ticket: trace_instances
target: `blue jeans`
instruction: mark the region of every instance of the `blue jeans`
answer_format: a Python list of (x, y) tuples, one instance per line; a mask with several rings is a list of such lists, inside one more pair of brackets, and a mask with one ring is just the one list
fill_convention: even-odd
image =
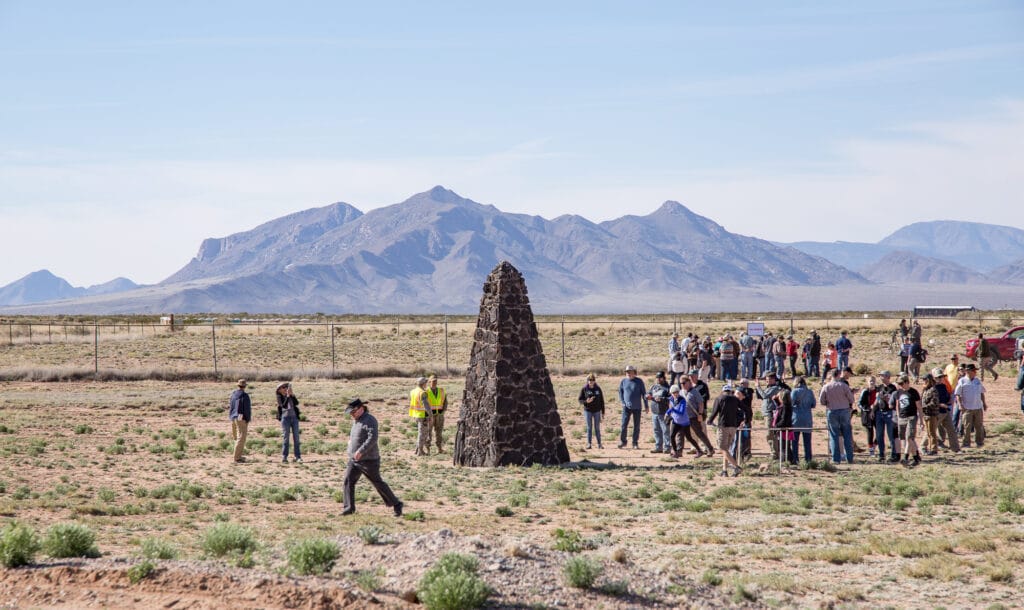
[(656, 449), (668, 451), (670, 444), (670, 440), (668, 435), (667, 426), (662, 416), (652, 414), (652, 426)]
[(634, 447), (638, 446), (638, 442), (640, 433), (640, 409), (631, 410), (623, 407), (621, 425), (620, 444), (625, 446), (627, 441), (627, 429), (630, 418), (632, 418), (633, 424), (632, 443)]
[(805, 461), (812, 461), (811, 440), (811, 431), (793, 431), (794, 439), (790, 441), (789, 454), (789, 462), (796, 464), (799, 457), (799, 447), (801, 436), (803, 437), (803, 442)]
[(817, 358), (812, 357), (808, 359), (808, 377), (820, 377), (820, 358), (821, 357)]
[(753, 352), (742, 352), (740, 357), (741, 369), (741, 374), (742, 378), (753, 379), (753, 368), (754, 356)]
[(837, 368), (841, 371), (846, 368), (849, 364), (849, 354), (840, 353), (837, 357)]
[(602, 412), (598, 411), (584, 411), (587, 437), (587, 443), (588, 447), (591, 445), (592, 433), (600, 447), (602, 443), (601, 439), (600, 424)]
[(284, 416), (281, 420), (282, 434), (283, 442), (282, 457), (286, 460), (289, 452), (289, 445), (290, 435), (294, 440), (294, 455), (296, 459), (301, 459), (299, 422), (298, 418)]
[(724, 370), (724, 378), (730, 380), (736, 380), (737, 376), (738, 368), (738, 362), (736, 359), (722, 361), (722, 365)]
[(892, 411), (876, 411), (875, 418), (875, 440), (879, 457), (884, 456), (886, 439), (888, 439), (890, 450), (895, 456), (894, 429), (895, 430)]
[(846, 458), (848, 463), (853, 463), (853, 440), (850, 409), (844, 409), (840, 410), (831, 410), (827, 411), (827, 425), (829, 436), (829, 445), (832, 456), (832, 460), (835, 464), (840, 462), (840, 442), (842, 442), (845, 450)]
[(775, 358), (775, 369), (774, 369), (780, 380), (784, 378), (785, 374), (785, 355), (776, 355)]

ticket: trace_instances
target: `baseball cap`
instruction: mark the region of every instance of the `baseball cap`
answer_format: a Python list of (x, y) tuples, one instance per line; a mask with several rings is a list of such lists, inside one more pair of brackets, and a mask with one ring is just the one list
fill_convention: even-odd
[(679, 393), (681, 389), (679, 385), (675, 384), (673, 384), (670, 388), (670, 393)]
[(625, 368), (625, 372), (636, 372), (636, 367), (632, 365), (627, 365)]
[(935, 378), (939, 378), (940, 377), (945, 376), (945, 374), (942, 368), (938, 367), (932, 369), (931, 373)]
[(417, 385), (423, 385), (423, 384), (427, 383), (428, 379), (425, 377), (420, 376), (417, 380)]
[(723, 392), (727, 392), (734, 391), (734, 387), (731, 383), (727, 383), (722, 387)]

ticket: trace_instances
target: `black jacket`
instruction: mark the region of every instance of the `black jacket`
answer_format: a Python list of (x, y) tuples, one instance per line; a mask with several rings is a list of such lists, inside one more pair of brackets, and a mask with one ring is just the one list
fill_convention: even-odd
[(284, 396), (277, 392), (277, 412), (276, 419), (281, 420), (288, 407), (286, 401), (292, 401), (296, 419), (300, 418), (299, 401), (295, 396)]

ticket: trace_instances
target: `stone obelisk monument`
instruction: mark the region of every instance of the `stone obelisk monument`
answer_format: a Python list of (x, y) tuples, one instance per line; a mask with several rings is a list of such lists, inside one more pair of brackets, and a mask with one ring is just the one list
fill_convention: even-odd
[(480, 466), (530, 465), (534, 464), (557, 465), (570, 460), (556, 403), (554, 392), (521, 273), (507, 261), (501, 261), (485, 280), (457, 430), (453, 458), (455, 465)]

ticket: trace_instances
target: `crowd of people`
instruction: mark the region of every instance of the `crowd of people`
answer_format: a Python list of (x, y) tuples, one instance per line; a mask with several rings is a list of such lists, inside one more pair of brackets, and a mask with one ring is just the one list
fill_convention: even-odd
[[(717, 341), (690, 333), (683, 339), (675, 332), (669, 342), (669, 356), (665, 371), (657, 371), (649, 387), (639, 377), (635, 366), (628, 365), (616, 393), (622, 409), (618, 449), (639, 448), (641, 413), (650, 413), (655, 452), (679, 458), (686, 452), (698, 458), (722, 452), (722, 475), (737, 475), (750, 455), (750, 436), (754, 418), (754, 400), (759, 399), (765, 437), (773, 459), (798, 464), (801, 446), (805, 462), (813, 459), (811, 438), (815, 428), (814, 409), (824, 407), (830, 462), (854, 464), (854, 454), (866, 452), (870, 458), (913, 468), (922, 462), (922, 456), (937, 455), (940, 450), (955, 452), (985, 443), (986, 390), (975, 363), (961, 363), (959, 354), (951, 354), (948, 365), (926, 369), (928, 353), (922, 342), (920, 322), (900, 323), (901, 340), (907, 347), (901, 352), (899, 373), (895, 376), (887, 369), (868, 377), (866, 387), (856, 390), (851, 384), (853, 343), (847, 331), (841, 331), (834, 342), (824, 342), (814, 329), (801, 343), (789, 335), (766, 333), (761, 336), (723, 334)], [(592, 448), (592, 437), (602, 449), (600, 423), (607, 403), (594, 375), (590, 374), (578, 397), (586, 418), (587, 450)], [(867, 438), (867, 448), (860, 447), (853, 439), (854, 416), (858, 416)], [(720, 394), (712, 400), (708, 382), (713, 379), (724, 381)], [(1024, 413), (1024, 371), (1017, 377)], [(821, 387), (816, 391), (808, 387), (808, 378), (820, 377)], [(716, 443), (709, 441), (709, 426), (715, 429)], [(1024, 349), (1017, 355), (1024, 370)]]

